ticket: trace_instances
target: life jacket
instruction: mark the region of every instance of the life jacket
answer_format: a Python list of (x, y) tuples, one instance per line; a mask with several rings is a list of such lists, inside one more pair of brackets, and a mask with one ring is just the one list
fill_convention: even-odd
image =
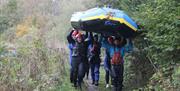
[(78, 52), (78, 47), (76, 46), (74, 46), (72, 50), (72, 56), (75, 57), (80, 55), (79, 50)]
[(121, 51), (115, 51), (115, 47), (114, 49), (114, 53), (111, 60), (111, 64), (114, 65), (118, 65), (123, 63), (123, 59), (121, 55)]
[(74, 47), (73, 46), (72, 55), (72, 56), (76, 57), (75, 56), (85, 57), (87, 55), (86, 51), (87, 53), (87, 47), (85, 43), (86, 42), (81, 42), (83, 43), (76, 43)]

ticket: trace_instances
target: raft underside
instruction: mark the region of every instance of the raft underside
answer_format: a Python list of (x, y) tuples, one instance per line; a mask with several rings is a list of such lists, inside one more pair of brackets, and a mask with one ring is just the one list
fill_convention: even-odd
[(95, 20), (83, 21), (75, 22), (71, 22), (72, 27), (76, 29), (79, 29), (85, 31), (91, 32), (102, 33), (107, 35), (116, 36), (122, 36), (126, 38), (133, 37), (135, 37), (133, 36), (137, 33), (135, 31), (128, 27), (128, 26), (117, 21), (107, 20), (108, 19), (99, 20), (101, 19), (97, 19)]

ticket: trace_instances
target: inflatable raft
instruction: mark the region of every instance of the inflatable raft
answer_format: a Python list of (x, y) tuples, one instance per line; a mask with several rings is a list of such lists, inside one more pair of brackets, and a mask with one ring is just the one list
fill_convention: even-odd
[(138, 30), (138, 27), (136, 23), (126, 14), (122, 11), (117, 9), (114, 9), (106, 7), (101, 7), (103, 8), (93, 8), (89, 10), (80, 12), (77, 12), (73, 14), (70, 21), (73, 28), (78, 29), (85, 31), (100, 33), (109, 34), (109, 35), (118, 36), (123, 36), (127, 38), (132, 37), (133, 37)]

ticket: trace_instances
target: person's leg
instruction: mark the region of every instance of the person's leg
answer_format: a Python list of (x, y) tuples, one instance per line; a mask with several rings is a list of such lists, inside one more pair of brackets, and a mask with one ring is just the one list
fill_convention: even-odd
[(81, 62), (78, 67), (78, 84), (80, 87), (81, 89), (81, 84), (83, 80), (84, 75), (85, 73), (84, 64), (85, 63)]
[(99, 77), (100, 71), (99, 73), (100, 63), (96, 63), (95, 66), (94, 72), (95, 76), (95, 85), (98, 86)]
[[(110, 87), (110, 84), (109, 84), (109, 79), (111, 82), (112, 83), (112, 79), (110, 80), (111, 77), (110, 75), (110, 71), (111, 71), (111, 64), (110, 64), (110, 61), (108, 59), (105, 60), (105, 62), (104, 62), (104, 69), (105, 69), (105, 81), (106, 81), (106, 88)], [(111, 85), (112, 85), (112, 84)]]
[(89, 64), (86, 60), (85, 65), (85, 74), (87, 80), (89, 76)]
[(122, 91), (123, 83), (123, 77), (124, 67), (122, 63), (118, 68), (119, 70), (118, 69), (119, 73), (118, 71), (119, 76), (118, 74), (118, 80), (117, 78), (118, 84), (117, 82), (118, 86), (118, 91)]
[(70, 55), (72, 55), (70, 51), (69, 61), (70, 67), (70, 82), (73, 83), (73, 74), (72, 61), (72, 56)]
[(86, 76), (88, 67), (87, 68), (88, 63), (87, 65), (88, 61), (86, 57), (83, 57), (82, 59), (82, 63), (83, 62), (85, 66), (84, 67), (84, 73), (83, 78)]
[(94, 75), (95, 64), (91, 63), (90, 66), (91, 70), (91, 74), (92, 84), (94, 84), (95, 80), (95, 73)]
[(113, 91), (117, 91), (118, 86), (117, 82), (118, 84), (118, 76), (117, 72), (118, 74), (118, 69), (117, 65), (112, 65), (111, 69), (112, 83), (113, 87)]
[(120, 65), (118, 65), (112, 66), (112, 70), (113, 74), (112, 77), (112, 81), (114, 88), (113, 86), (113, 91), (122, 91), (123, 81), (123, 71), (124, 69), (122, 64)]
[(77, 82), (78, 68), (78, 60), (79, 62), (78, 58), (72, 58), (72, 73), (73, 77), (71, 78), (73, 78), (74, 86), (77, 87)]
[(106, 68), (105, 70), (105, 78), (106, 84), (109, 84), (109, 72)]
[(89, 67), (90, 69), (89, 65), (90, 66), (88, 62), (87, 64), (86, 67), (87, 65), (86, 74), (86, 79), (88, 79), (89, 75)]
[(71, 64), (70, 71), (70, 82), (73, 83), (73, 69)]
[(105, 69), (105, 76), (106, 88), (110, 87), (109, 82), (109, 70)]

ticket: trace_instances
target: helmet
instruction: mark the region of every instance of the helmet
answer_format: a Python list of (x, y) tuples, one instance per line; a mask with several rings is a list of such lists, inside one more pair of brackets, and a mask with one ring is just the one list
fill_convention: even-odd
[(78, 30), (73, 30), (72, 36), (76, 36), (79, 32)]
[(82, 40), (82, 34), (79, 32), (76, 36), (76, 38), (81, 38)]
[(113, 43), (114, 39), (112, 36), (109, 36), (108, 38), (108, 42), (111, 43)]

